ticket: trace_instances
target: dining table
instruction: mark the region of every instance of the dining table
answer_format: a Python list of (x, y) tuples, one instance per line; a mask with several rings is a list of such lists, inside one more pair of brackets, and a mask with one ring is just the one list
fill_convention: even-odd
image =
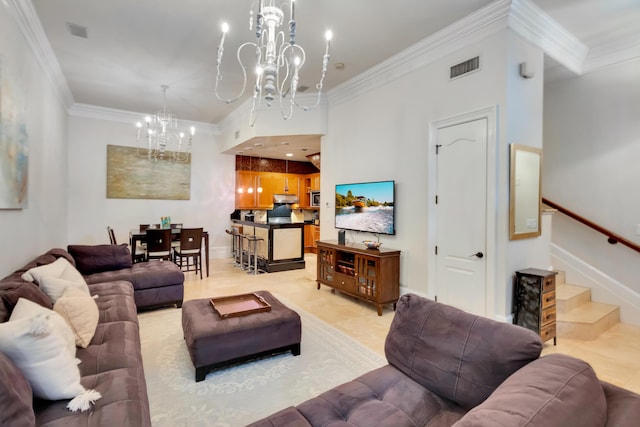
[[(131, 252), (132, 262), (136, 263), (136, 249), (139, 243), (146, 243), (146, 231), (141, 231), (138, 229), (131, 229), (130, 232), (130, 238)], [(208, 232), (203, 230), (202, 236), (205, 255), (204, 258), (205, 260), (206, 276), (209, 277), (209, 236)], [(172, 240), (175, 241), (180, 241), (181, 228), (171, 228)]]

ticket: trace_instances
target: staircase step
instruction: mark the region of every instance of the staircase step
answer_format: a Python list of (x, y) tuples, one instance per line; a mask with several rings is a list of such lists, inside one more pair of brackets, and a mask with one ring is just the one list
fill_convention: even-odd
[(565, 283), (556, 286), (556, 307), (558, 313), (566, 313), (577, 308), (582, 305), (591, 302), (591, 289), (589, 288)]
[(592, 302), (588, 302), (565, 313), (558, 311), (557, 316), (557, 333), (559, 337), (579, 339), (582, 340), (592, 340), (597, 338), (600, 334), (619, 322), (619, 307), (614, 305)]

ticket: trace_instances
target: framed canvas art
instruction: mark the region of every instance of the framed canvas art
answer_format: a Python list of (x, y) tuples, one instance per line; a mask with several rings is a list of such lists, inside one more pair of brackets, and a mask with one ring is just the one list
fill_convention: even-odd
[(134, 147), (107, 145), (107, 198), (138, 199), (190, 200), (191, 157), (188, 153), (184, 162), (172, 161), (172, 152), (168, 152), (165, 159), (151, 159), (146, 156), (141, 155), (139, 150)]
[(26, 122), (26, 103), (22, 88), (16, 73), (11, 71), (0, 54), (0, 209), (23, 209), (27, 207), (28, 195), (28, 138)]

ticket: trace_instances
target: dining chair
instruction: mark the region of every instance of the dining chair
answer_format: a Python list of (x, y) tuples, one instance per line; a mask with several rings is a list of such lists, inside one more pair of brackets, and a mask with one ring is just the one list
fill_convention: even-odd
[(147, 229), (152, 228), (158, 229), (161, 228), (161, 224), (140, 224), (139, 227), (139, 231), (142, 232), (146, 231)]
[[(203, 228), (181, 228), (179, 247), (174, 249), (174, 261), (179, 266), (182, 271), (194, 271), (200, 274), (200, 278), (202, 279), (202, 261), (201, 256), (202, 242)], [(190, 265), (190, 260), (193, 260), (193, 269)], [(186, 259), (186, 270), (184, 267), (183, 263)]]
[(147, 261), (155, 259), (166, 260), (171, 260), (172, 256), (171, 249), (171, 229), (160, 229), (148, 228), (146, 231), (146, 259)]
[[(179, 234), (172, 234), (172, 250), (174, 251), (180, 247), (180, 241)], [(171, 229), (182, 229), (183, 227), (183, 223), (171, 223), (170, 226)]]
[(115, 245), (117, 244), (115, 234), (113, 229), (109, 226), (107, 226), (107, 229), (111, 245)]

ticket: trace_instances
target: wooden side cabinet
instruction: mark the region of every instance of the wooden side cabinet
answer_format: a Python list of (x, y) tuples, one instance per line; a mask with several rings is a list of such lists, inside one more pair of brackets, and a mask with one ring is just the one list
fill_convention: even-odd
[(556, 287), (555, 278), (557, 273), (553, 271), (530, 268), (516, 272), (514, 295), (514, 323), (529, 329), (539, 334), (543, 342), (553, 339), (556, 346)]
[(400, 251), (388, 248), (376, 250), (370, 250), (355, 244), (340, 245), (335, 241), (317, 241), (317, 288), (320, 289), (321, 284), (349, 295), (377, 306), (378, 316), (382, 315), (384, 305), (392, 303), (394, 307), (399, 297), (399, 263)]

